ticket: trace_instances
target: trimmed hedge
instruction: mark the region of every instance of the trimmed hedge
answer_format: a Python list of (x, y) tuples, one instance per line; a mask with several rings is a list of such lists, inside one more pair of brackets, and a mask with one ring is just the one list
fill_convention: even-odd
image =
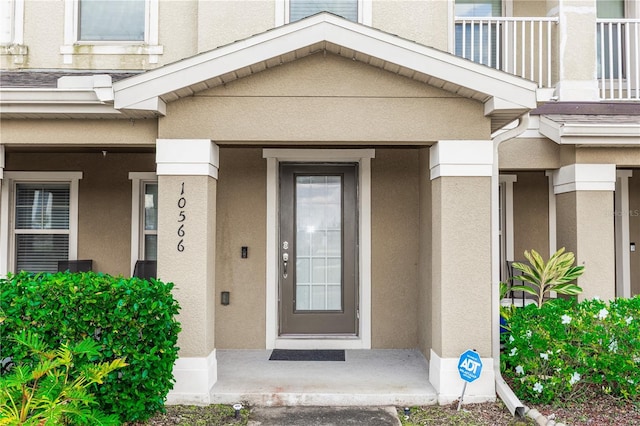
[(597, 299), (582, 301), (557, 299), (547, 302), (540, 309), (533, 305), (515, 309), (509, 320), (511, 334), (505, 341), (505, 347), (502, 356), (504, 376), (509, 378), (518, 397), (534, 402), (565, 402), (570, 400), (587, 398), (594, 393), (605, 393), (617, 398), (633, 401), (640, 399), (640, 296), (628, 299), (618, 299), (608, 302)]
[(23, 272), (0, 280), (0, 298), (5, 321), (0, 326), (2, 341), (0, 348), (0, 360), (12, 359), (14, 364), (31, 362), (25, 346), (8, 344), (10, 336), (26, 331), (37, 333), (50, 347), (57, 347), (64, 343), (81, 341), (88, 337), (99, 343), (102, 349), (99, 357), (89, 360), (93, 362), (104, 362), (125, 356), (128, 366), (111, 373), (102, 385), (92, 389), (103, 412), (117, 414), (121, 421), (145, 420), (158, 411), (163, 411), (166, 395), (173, 385), (172, 369), (178, 354), (177, 339), (181, 327), (175, 318), (180, 307), (170, 292), (174, 285), (156, 280), (116, 277), (94, 272), (78, 273), (34, 274)]

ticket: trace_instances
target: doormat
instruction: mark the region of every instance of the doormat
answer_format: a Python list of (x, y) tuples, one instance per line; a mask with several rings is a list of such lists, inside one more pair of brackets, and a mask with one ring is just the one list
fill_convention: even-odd
[(345, 350), (292, 350), (274, 349), (269, 359), (269, 360), (284, 361), (345, 361)]

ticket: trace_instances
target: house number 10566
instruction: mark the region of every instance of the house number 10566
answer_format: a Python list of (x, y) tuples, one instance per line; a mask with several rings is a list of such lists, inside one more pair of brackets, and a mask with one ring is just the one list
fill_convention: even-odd
[(181, 185), (180, 197), (178, 200), (177, 205), (180, 210), (178, 215), (178, 219), (177, 221), (179, 225), (177, 230), (177, 234), (180, 239), (177, 244), (177, 251), (182, 253), (185, 249), (184, 242), (185, 232), (184, 227), (184, 223), (186, 220), (186, 213), (185, 209), (186, 205), (184, 182), (182, 182)]

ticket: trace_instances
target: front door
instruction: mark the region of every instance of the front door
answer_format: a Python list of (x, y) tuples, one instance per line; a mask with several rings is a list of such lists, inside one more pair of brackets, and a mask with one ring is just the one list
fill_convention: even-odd
[(302, 164), (280, 163), (280, 190), (279, 293), (280, 297), (279, 328), (280, 335), (357, 335), (357, 328), (357, 229), (357, 166), (353, 164)]

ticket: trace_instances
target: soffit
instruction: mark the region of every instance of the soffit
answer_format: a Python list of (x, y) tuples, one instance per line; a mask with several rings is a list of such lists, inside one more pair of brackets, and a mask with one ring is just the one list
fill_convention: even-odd
[(557, 114), (541, 115), (540, 120), (540, 133), (559, 144), (594, 146), (640, 146), (640, 115), (620, 114), (603, 114)]

